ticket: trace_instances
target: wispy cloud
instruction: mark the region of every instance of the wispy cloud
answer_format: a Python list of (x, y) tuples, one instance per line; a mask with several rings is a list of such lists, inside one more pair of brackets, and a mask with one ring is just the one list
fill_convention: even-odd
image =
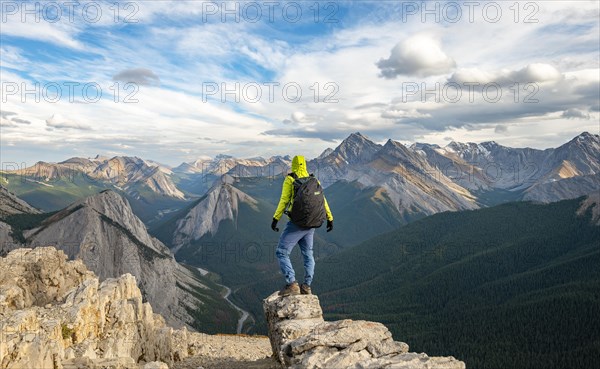
[(66, 118), (61, 115), (56, 114), (49, 117), (51, 118), (46, 119), (46, 126), (50, 129), (66, 129), (87, 130), (91, 130), (90, 126), (73, 121)]

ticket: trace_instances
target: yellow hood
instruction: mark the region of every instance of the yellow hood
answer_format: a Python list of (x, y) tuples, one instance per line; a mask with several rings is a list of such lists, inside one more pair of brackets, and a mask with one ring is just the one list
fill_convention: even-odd
[(292, 162), (292, 172), (294, 173), (300, 178), (309, 176), (309, 174), (306, 166), (306, 162), (304, 156), (303, 156), (297, 155), (299, 156), (294, 156)]

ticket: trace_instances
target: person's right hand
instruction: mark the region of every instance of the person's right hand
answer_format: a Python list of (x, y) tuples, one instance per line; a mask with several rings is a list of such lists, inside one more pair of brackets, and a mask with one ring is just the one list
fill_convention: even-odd
[(278, 220), (274, 218), (273, 219), (271, 225), (271, 229), (276, 232), (280, 231), (279, 230), (279, 228), (277, 228), (277, 226)]
[(333, 230), (333, 220), (327, 220), (327, 227), (326, 225), (327, 232), (329, 232)]

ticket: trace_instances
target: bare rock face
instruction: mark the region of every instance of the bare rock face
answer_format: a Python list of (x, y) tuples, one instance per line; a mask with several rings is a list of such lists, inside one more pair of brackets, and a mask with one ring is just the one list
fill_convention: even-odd
[(79, 260), (67, 263), (63, 253), (55, 252), (48, 252), (48, 248), (38, 249), (18, 249), (11, 252), (7, 258), (0, 261), (0, 313), (5, 313), (12, 310), (29, 308), (33, 306), (42, 306), (62, 302), (62, 298), (72, 289), (80, 285), (86, 280), (93, 278), (93, 273), (87, 270), (84, 264)]
[(172, 333), (166, 326), (162, 317), (153, 313), (149, 303), (142, 303), (142, 296), (134, 277), (129, 274), (102, 282), (79, 261), (68, 261), (64, 253), (53, 248), (42, 247), (34, 249), (19, 249), (11, 252), (0, 261), (0, 315), (4, 345), (0, 349), (0, 368), (55, 368), (74, 359), (80, 360), (112, 361), (123, 367), (136, 367), (134, 358), (142, 358), (148, 361), (170, 359), (172, 351), (177, 351), (173, 346)]
[(144, 303), (135, 279), (131, 274), (125, 274), (117, 278), (108, 278), (102, 282), (80, 260), (68, 261), (63, 251), (50, 247), (39, 247), (35, 249), (16, 249), (0, 260), (0, 369), (110, 368), (123, 369), (168, 369), (169, 365), (195, 355), (226, 357), (248, 360), (264, 359), (271, 354), (265, 338), (240, 337), (236, 340), (224, 340), (217, 337), (168, 327), (162, 316), (154, 313), (149, 303)]
[[(158, 240), (149, 235), (145, 226), (133, 212), (128, 201), (116, 192), (105, 190), (95, 195), (79, 200), (48, 218), (38, 227), (24, 233), (28, 245), (54, 245), (64, 251), (72, 259), (79, 258), (103, 281), (108, 278), (116, 278), (128, 272), (135, 276), (144, 295), (158, 313), (162, 314), (170, 325), (177, 327), (193, 327), (194, 319), (188, 312), (205, 303), (201, 294), (190, 294), (189, 290), (201, 291), (208, 288), (189, 270), (176, 262), (169, 249)], [(0, 240), (3, 236), (2, 228), (0, 224)]]
[(8, 224), (1, 221), (0, 222), (0, 248), (4, 250), (5, 249), (11, 249), (16, 242), (14, 241), (12, 236), (11, 235), (13, 231), (11, 226)]
[(263, 306), (267, 320), (269, 336), (274, 355), (287, 367), (300, 369), (343, 368), (363, 369), (367, 368), (438, 369), (465, 369), (465, 364), (452, 357), (430, 357), (423, 353), (409, 353), (407, 343), (394, 341), (390, 332), (383, 324), (377, 322), (345, 320), (330, 322), (324, 321), (318, 297), (314, 295), (299, 295), (283, 297), (279, 296), (279, 292), (275, 292), (263, 301)]
[(0, 218), (3, 218), (9, 215), (16, 214), (28, 213), (35, 214), (41, 212), (19, 198), (2, 185), (0, 185)]
[(11, 249), (16, 244), (11, 235), (13, 231), (11, 226), (3, 221), (6, 217), (17, 214), (40, 214), (39, 210), (33, 207), (26, 202), (19, 198), (2, 185), (0, 183), (0, 249)]
[(181, 247), (199, 239), (206, 234), (216, 234), (220, 223), (225, 220), (233, 220), (237, 219), (239, 204), (243, 202), (255, 208), (257, 201), (245, 193), (232, 186), (229, 182), (234, 179), (230, 176), (224, 175), (207, 193), (204, 198), (188, 211), (185, 217), (177, 221), (177, 228), (174, 230), (172, 243), (174, 246), (173, 252), (177, 252)]

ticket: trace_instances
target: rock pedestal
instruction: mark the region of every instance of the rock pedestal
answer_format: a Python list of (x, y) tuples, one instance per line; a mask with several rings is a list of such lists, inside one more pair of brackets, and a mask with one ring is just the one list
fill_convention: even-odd
[(295, 295), (281, 298), (278, 291), (264, 300), (263, 306), (267, 320), (269, 336), (273, 352), (280, 362), (285, 364), (290, 348), (289, 343), (296, 339), (307, 335), (314, 331), (315, 327), (323, 323), (322, 311), (317, 295)]
[(419, 369), (465, 369), (465, 364), (452, 357), (430, 357), (423, 353), (408, 353), (408, 344), (393, 340), (391, 333), (383, 324), (377, 322), (345, 320), (329, 322), (323, 320), (319, 299), (316, 295), (298, 295), (282, 297), (276, 291), (262, 302), (267, 321), (269, 337), (274, 354), (282, 364), (291, 368), (314, 369), (337, 368), (351, 369), (378, 368)]

